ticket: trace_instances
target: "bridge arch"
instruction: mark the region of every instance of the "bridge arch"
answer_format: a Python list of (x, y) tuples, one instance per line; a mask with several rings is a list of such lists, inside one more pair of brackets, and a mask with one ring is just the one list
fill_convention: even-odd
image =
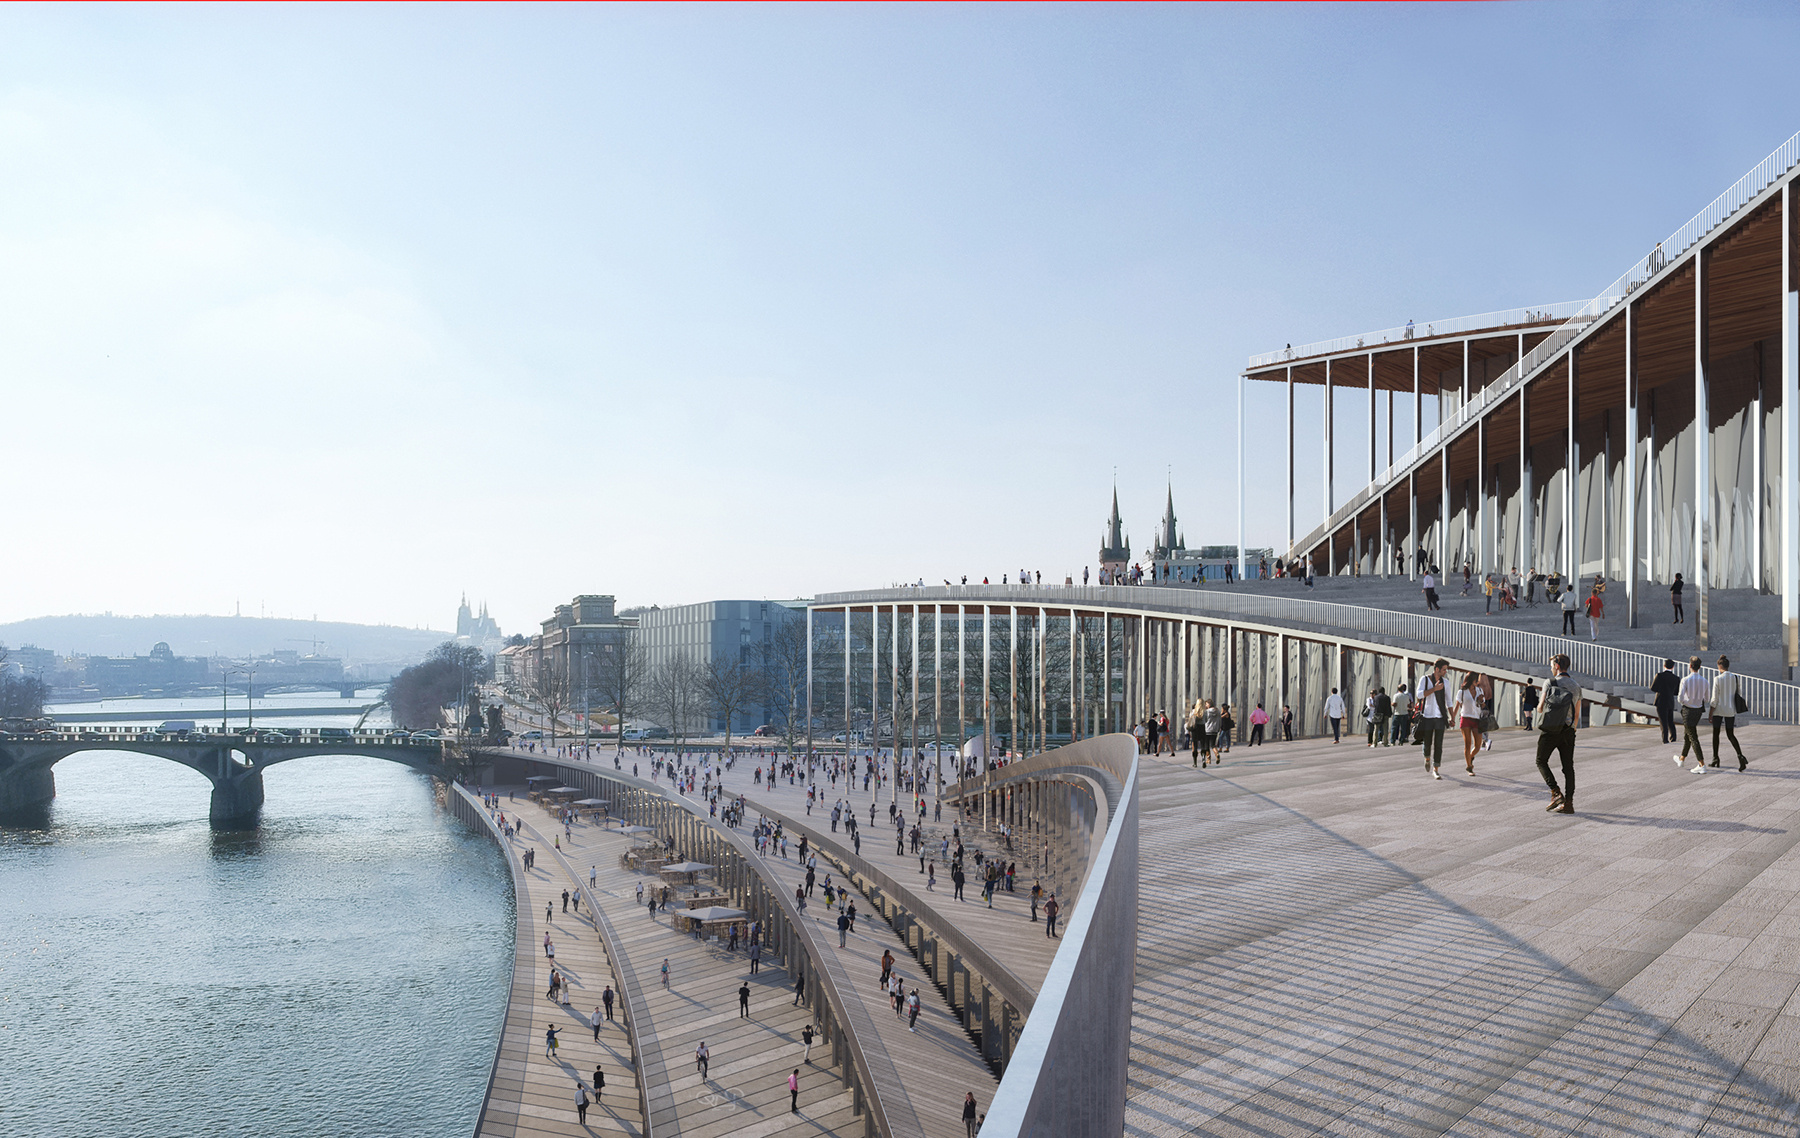
[(310, 739), (288, 742), (249, 741), (233, 736), (198, 736), (189, 738), (149, 735), (100, 738), (69, 734), (0, 738), (0, 816), (43, 806), (55, 797), (53, 766), (71, 755), (100, 751), (122, 751), (163, 758), (195, 770), (213, 783), (209, 819), (217, 830), (254, 828), (264, 799), (262, 773), (270, 766), (306, 757), (351, 756), (379, 758), (442, 777), (448, 777), (442, 746), (381, 739)]

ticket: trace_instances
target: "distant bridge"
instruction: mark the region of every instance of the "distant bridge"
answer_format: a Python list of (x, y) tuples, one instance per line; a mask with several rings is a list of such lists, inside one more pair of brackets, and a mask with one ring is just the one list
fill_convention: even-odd
[(61, 760), (77, 753), (97, 751), (124, 751), (169, 759), (197, 771), (213, 783), (210, 819), (216, 829), (237, 829), (253, 827), (264, 798), (262, 771), (275, 764), (307, 757), (352, 755), (381, 758), (433, 774), (446, 775), (442, 741), (362, 734), (336, 738), (313, 736), (287, 740), (250, 740), (238, 735), (182, 735), (149, 731), (138, 733), (69, 732), (0, 736), (0, 815), (44, 805), (56, 796), (52, 768)]

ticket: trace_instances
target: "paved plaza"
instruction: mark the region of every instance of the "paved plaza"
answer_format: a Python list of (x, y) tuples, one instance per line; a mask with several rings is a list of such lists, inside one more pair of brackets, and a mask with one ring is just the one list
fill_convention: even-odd
[(1653, 727), (1614, 727), (1580, 733), (1576, 816), (1549, 814), (1526, 731), (1503, 732), (1467, 775), (1454, 742), (1440, 782), (1426, 776), (1417, 751), (1315, 741), (1235, 749), (1223, 769), (1200, 772), (1168, 756), (1143, 760), (1142, 903), (1128, 1135), (1471, 1134), (1545, 1135), (1794, 1134), (1800, 1104), (1800, 856), (1800, 729), (1746, 726), (1742, 735), (1752, 768), (1693, 775), (1675, 766)]

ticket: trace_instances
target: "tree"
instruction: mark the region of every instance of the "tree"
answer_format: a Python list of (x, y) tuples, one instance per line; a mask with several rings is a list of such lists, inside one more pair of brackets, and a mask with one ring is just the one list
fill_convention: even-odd
[(660, 661), (648, 671), (646, 689), (646, 702), (653, 717), (662, 719), (671, 732), (674, 746), (679, 749), (689, 725), (699, 712), (705, 697), (702, 691), (702, 667), (687, 654), (673, 653)]
[[(16, 676), (0, 672), (0, 718), (21, 718), (32, 719), (41, 717), (49, 692), (47, 686), (39, 676)], [(0, 665), (4, 664), (8, 653), (4, 647), (0, 647)]]
[(733, 720), (736, 714), (759, 701), (763, 690), (762, 675), (758, 670), (744, 667), (734, 660), (716, 656), (702, 666), (700, 676), (701, 693), (716, 715), (725, 720), (725, 753), (729, 754)]
[(547, 716), (551, 746), (555, 745), (557, 719), (568, 707), (571, 689), (570, 679), (564, 670), (557, 666), (553, 658), (546, 656), (533, 673), (527, 693), (543, 708)]
[(790, 618), (778, 622), (770, 635), (759, 645), (759, 667), (764, 692), (771, 698), (784, 702), (786, 707), (783, 729), (787, 753), (791, 759), (807, 690), (806, 668), (808, 656), (806, 621)]
[(464, 707), (491, 674), (491, 663), (480, 649), (447, 641), (434, 650), (425, 660), (402, 671), (390, 683), (384, 698), (391, 708), (396, 725), (406, 730), (435, 729), (443, 725), (445, 707)]
[(648, 656), (644, 646), (631, 639), (614, 644), (603, 645), (599, 660), (594, 665), (594, 690), (605, 705), (611, 707), (618, 720), (618, 741), (622, 750), (624, 726), (628, 716), (638, 710), (647, 696)]

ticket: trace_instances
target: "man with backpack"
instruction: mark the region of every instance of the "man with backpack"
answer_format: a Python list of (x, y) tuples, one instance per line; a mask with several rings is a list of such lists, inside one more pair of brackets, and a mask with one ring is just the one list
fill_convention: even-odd
[(1393, 711), (1393, 701), (1384, 688), (1377, 686), (1373, 698), (1372, 715), (1369, 723), (1368, 746), (1372, 748), (1378, 745), (1388, 746), (1387, 727)]
[[(1539, 738), (1536, 754), (1537, 768), (1553, 794), (1546, 811), (1573, 815), (1575, 786), (1574, 753), (1576, 725), (1579, 720), (1582, 690), (1568, 674), (1570, 664), (1568, 655), (1558, 654), (1552, 660), (1552, 677), (1543, 685), (1540, 703)], [(1559, 753), (1563, 779), (1561, 787), (1548, 766), (1551, 753)]]

